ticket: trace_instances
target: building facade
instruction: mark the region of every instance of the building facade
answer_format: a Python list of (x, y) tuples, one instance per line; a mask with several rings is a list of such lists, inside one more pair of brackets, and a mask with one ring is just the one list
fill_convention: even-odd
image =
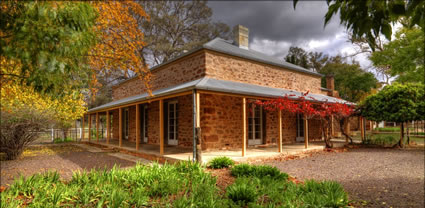
[(145, 83), (137, 77), (125, 81), (113, 87), (113, 102), (88, 110), (92, 118), (106, 117), (109, 133), (106, 139), (132, 142), (137, 143), (137, 148), (144, 144), (152, 144), (161, 146), (161, 152), (165, 146), (193, 147), (196, 127), (201, 129), (201, 146), (203, 150), (245, 148), (249, 146), (264, 146), (281, 145), (286, 143), (305, 142), (305, 134), (309, 134), (307, 141), (321, 140), (322, 134), (320, 127), (320, 121), (312, 119), (306, 122), (302, 115), (293, 114), (285, 112), (267, 111), (261, 107), (253, 105), (251, 101), (270, 99), (290, 94), (295, 94), (299, 95), (308, 91), (310, 96), (319, 102), (346, 102), (336, 97), (337, 93), (333, 88), (333, 78), (327, 80), (328, 88), (321, 88), (321, 79), (323, 75), (277, 59), (255, 51), (249, 50), (248, 41), (248, 29), (237, 25), (235, 41), (228, 41), (217, 38), (205, 44), (201, 47), (185, 53), (163, 64), (151, 68), (152, 78), (147, 88)]

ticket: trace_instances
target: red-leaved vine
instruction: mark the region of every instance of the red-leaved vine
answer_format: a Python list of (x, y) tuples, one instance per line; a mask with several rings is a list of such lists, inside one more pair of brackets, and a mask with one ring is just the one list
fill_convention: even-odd
[(342, 134), (352, 141), (352, 139), (346, 132), (344, 128), (344, 123), (347, 122), (347, 119), (354, 114), (354, 106), (350, 105), (346, 103), (338, 103), (320, 102), (314, 98), (310, 96), (308, 96), (309, 92), (306, 92), (299, 96), (292, 94), (287, 95), (287, 94), (282, 97), (264, 101), (260, 100), (256, 100), (252, 102), (255, 105), (262, 106), (265, 110), (270, 111), (279, 111), (279, 110), (296, 114), (302, 114), (304, 117), (304, 119), (317, 119), (321, 121), (321, 126), (325, 141), (327, 147), (331, 148), (333, 145), (330, 140), (332, 135), (330, 130), (331, 126), (332, 117), (339, 122)]

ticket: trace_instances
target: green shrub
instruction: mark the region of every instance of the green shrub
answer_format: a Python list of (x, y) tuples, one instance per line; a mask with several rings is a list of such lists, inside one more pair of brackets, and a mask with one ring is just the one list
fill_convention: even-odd
[(397, 142), (399, 140), (393, 137), (395, 136), (389, 135), (374, 135), (371, 137), (366, 138), (363, 142), (365, 144), (382, 145), (391, 145)]
[(243, 205), (248, 204), (248, 203), (257, 201), (258, 197), (257, 189), (255, 183), (254, 185), (254, 181), (249, 178), (238, 178), (235, 182), (235, 183), (227, 187), (226, 192), (226, 196), (234, 202), (238, 204), (242, 204)]
[(341, 185), (336, 182), (330, 181), (317, 182), (313, 180), (309, 180), (304, 183), (300, 188), (303, 193), (303, 204), (308, 207), (308, 206), (315, 207), (313, 206), (320, 207), (345, 207), (348, 203), (348, 198), (346, 193)]
[(380, 128), (375, 128), (375, 130), (382, 132), (400, 132), (400, 127), (378, 127)]
[(283, 180), (287, 180), (288, 178), (288, 174), (280, 172), (276, 167), (269, 166), (265, 165), (254, 165), (244, 164), (240, 164), (235, 166), (231, 169), (231, 174), (236, 177), (244, 177), (242, 176), (249, 177), (249, 176), (258, 178), (269, 177), (275, 179)]
[(216, 169), (227, 168), (234, 165), (235, 164), (233, 160), (227, 157), (223, 156), (221, 157), (217, 157), (210, 161), (208, 165), (211, 168)]
[(60, 138), (56, 138), (54, 139), (54, 143), (58, 144), (59, 143), (65, 143), (75, 141), (71, 138), (68, 137), (64, 139)]

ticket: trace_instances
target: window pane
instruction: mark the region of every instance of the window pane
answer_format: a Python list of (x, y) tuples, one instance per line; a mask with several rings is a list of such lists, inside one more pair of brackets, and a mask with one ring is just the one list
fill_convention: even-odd
[(259, 132), (255, 132), (255, 139), (259, 139), (260, 137), (260, 133)]

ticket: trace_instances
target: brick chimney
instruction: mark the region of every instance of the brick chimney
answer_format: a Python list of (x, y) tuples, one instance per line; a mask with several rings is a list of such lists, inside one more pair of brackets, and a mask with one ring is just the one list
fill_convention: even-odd
[(328, 93), (329, 96), (333, 96), (337, 95), (337, 92), (335, 91), (334, 80), (334, 76), (332, 75), (327, 75), (326, 78), (326, 88), (330, 90)]
[(240, 48), (247, 49), (248, 51), (249, 47), (249, 29), (241, 25), (236, 25), (233, 29), (233, 30), (235, 45), (239, 47)]

